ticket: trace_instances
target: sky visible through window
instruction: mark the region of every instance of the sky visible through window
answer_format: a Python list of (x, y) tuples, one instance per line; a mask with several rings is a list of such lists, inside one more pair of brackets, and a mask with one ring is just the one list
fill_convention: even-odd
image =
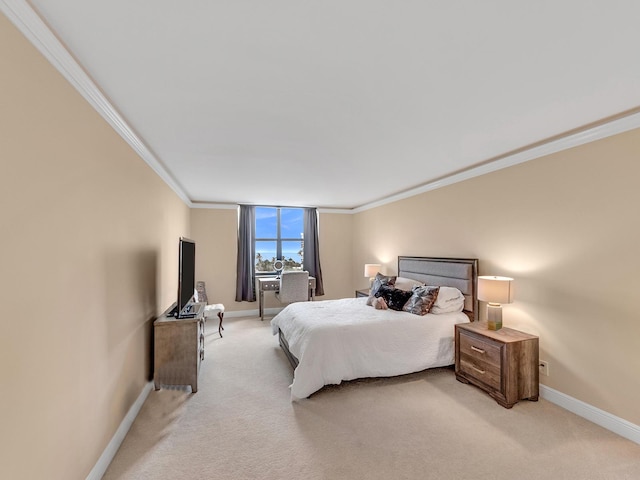
[[(302, 264), (302, 259), (301, 254), (303, 234), (303, 210), (300, 208), (280, 208), (280, 236), (282, 244), (282, 256), (285, 260), (290, 258), (296, 262)], [(270, 260), (276, 258), (277, 252), (277, 219), (278, 209), (274, 207), (256, 207), (256, 254), (260, 254), (263, 260)]]

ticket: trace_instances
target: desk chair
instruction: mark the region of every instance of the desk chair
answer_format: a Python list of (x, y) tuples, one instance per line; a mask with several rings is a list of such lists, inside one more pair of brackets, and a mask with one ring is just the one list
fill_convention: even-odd
[(211, 318), (217, 315), (219, 319), (219, 324), (218, 329), (220, 337), (222, 338), (222, 331), (224, 328), (222, 325), (225, 308), (223, 304), (212, 304), (210, 305), (206, 305), (204, 309), (204, 315), (205, 319)]
[(225, 308), (223, 304), (208, 304), (208, 300), (205, 283), (204, 281), (197, 281), (194, 293), (194, 301), (207, 304), (204, 309), (204, 315), (205, 321), (209, 318), (215, 317), (217, 315), (219, 319), (219, 324), (218, 329), (221, 339), (224, 328), (222, 325)]
[(275, 294), (276, 298), (282, 303), (288, 304), (296, 302), (307, 301), (309, 300), (309, 273), (306, 271), (286, 271), (281, 274), (279, 290)]

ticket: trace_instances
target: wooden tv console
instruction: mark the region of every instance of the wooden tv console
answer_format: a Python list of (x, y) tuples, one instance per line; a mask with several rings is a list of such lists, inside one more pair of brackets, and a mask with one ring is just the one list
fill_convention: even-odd
[(190, 385), (193, 393), (198, 391), (198, 375), (201, 363), (204, 358), (204, 303), (197, 304), (194, 318), (186, 318), (182, 319), (166, 316), (174, 309), (175, 303), (154, 321), (154, 384), (155, 390), (159, 390), (162, 385)]

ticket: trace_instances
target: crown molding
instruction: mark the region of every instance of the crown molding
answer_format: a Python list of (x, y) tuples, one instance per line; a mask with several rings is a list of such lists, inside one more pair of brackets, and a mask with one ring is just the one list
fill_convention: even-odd
[[(220, 203), (200, 202), (193, 202), (189, 207), (196, 209), (237, 209), (240, 202), (237, 204)], [(345, 214), (352, 214), (354, 210), (350, 209), (338, 208), (333, 208), (317, 207), (318, 213)], [(296, 206), (296, 208), (304, 208), (304, 206)], [(262, 204), (259, 206), (263, 206)]]
[[(318, 207), (319, 213), (343, 214), (355, 214), (408, 198), (473, 178), (575, 147), (629, 131), (640, 127), (640, 111), (634, 109), (629, 113), (616, 116), (604, 121), (533, 145), (489, 160), (477, 166), (393, 195), (353, 208), (336, 208)], [(202, 203), (197, 206), (191, 205), (196, 208), (225, 208), (217, 204)]]
[[(0, 0), (0, 9), (5, 15), (133, 149), (176, 194), (189, 208), (232, 209), (238, 205), (198, 202), (193, 202), (175, 179), (129, 125), (28, 3), (24, 0)], [(353, 208), (319, 208), (319, 213), (355, 214), (479, 176), (611, 136), (640, 127), (640, 112), (636, 111), (626, 116), (620, 116), (596, 125), (522, 149), (489, 160), (479, 165), (405, 191)]]
[(355, 209), (338, 208), (322, 207), (317, 208), (319, 214), (327, 213), (330, 214), (353, 214)]
[(635, 112), (624, 116), (619, 116), (614, 119), (559, 137), (520, 150), (514, 153), (507, 154), (488, 161), (480, 165), (403, 192), (355, 208), (350, 212), (358, 213), (417, 195), (512, 166), (555, 153), (632, 130), (640, 127), (640, 112)]
[(192, 202), (190, 207), (196, 209), (238, 209), (238, 204), (217, 203), (201, 202)]
[(64, 46), (28, 3), (23, 0), (0, 0), (0, 8), (3, 13), (39, 51), (114, 129), (131, 147), (163, 180), (179, 197), (184, 203), (191, 207), (192, 203), (182, 188), (133, 130)]

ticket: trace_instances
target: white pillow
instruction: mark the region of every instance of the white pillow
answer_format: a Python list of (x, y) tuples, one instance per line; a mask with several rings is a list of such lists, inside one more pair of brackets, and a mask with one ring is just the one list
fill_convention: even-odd
[(397, 277), (394, 287), (401, 290), (408, 291), (412, 291), (413, 287), (420, 286), (424, 285), (424, 283), (416, 280), (403, 277)]
[(453, 287), (441, 286), (436, 300), (429, 313), (438, 314), (447, 313), (460, 312), (464, 309), (465, 299), (463, 294), (458, 289)]

